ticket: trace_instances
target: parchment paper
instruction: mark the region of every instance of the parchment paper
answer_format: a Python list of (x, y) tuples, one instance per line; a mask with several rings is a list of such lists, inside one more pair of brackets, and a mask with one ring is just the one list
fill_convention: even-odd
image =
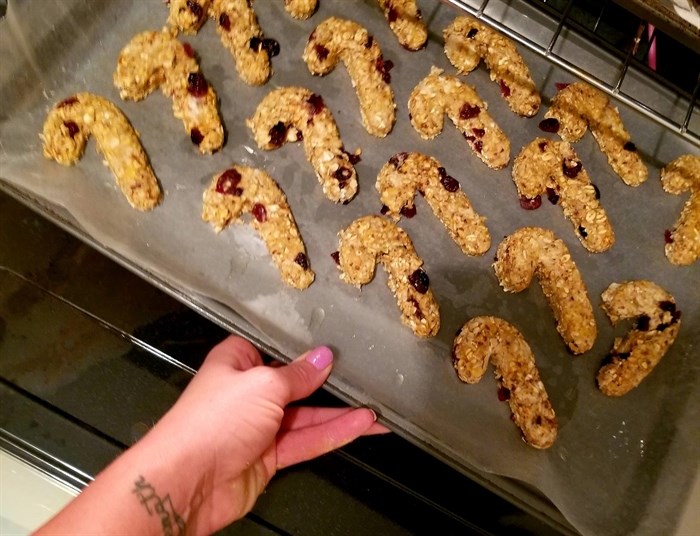
[[(686, 198), (665, 195), (658, 179), (660, 165), (698, 149), (625, 107), (620, 113), (651, 170), (649, 180), (636, 190), (625, 186), (613, 173), (589, 133), (575, 148), (600, 191), (618, 239), (613, 249), (603, 255), (586, 253), (559, 208), (546, 203), (537, 211), (521, 210), (509, 168), (493, 172), (477, 160), (450, 122), (436, 141), (422, 141), (409, 123), (406, 105), (410, 91), (434, 64), (454, 73), (443, 54), (441, 32), (457, 12), (434, 1), (418, 1), (432, 32), (427, 49), (414, 53), (401, 49), (374, 1), (321, 0), (321, 8), (309, 21), (296, 22), (285, 13), (282, 1), (260, 0), (255, 4), (264, 33), (280, 41), (281, 55), (273, 59), (274, 75), (265, 87), (250, 88), (238, 79), (231, 57), (220, 44), (211, 20), (190, 41), (200, 57), (203, 73), (217, 90), (229, 139), (221, 153), (207, 157), (199, 155), (171, 111), (170, 101), (157, 92), (138, 104), (121, 102), (111, 80), (119, 50), (139, 31), (162, 28), (168, 12), (160, 0), (110, 1), (67, 0), (61, 3), (29, 0), (11, 3), (7, 19), (0, 24), (0, 177), (40, 199), (65, 208), (88, 234), (109, 249), (183, 289), (223, 303), (258, 330), (259, 337), (290, 358), (314, 344), (331, 344), (338, 359), (330, 382), (352, 398), (376, 408), (391, 425), (454, 464), (521, 480), (544, 493), (583, 535), (670, 534), (700, 461), (699, 413), (700, 266), (674, 267), (664, 257), (664, 230), (672, 227)], [(420, 151), (436, 157), (461, 184), (477, 211), (488, 218), (493, 247), (483, 258), (465, 258), (423, 200), (417, 198), (417, 217), (401, 221), (423, 259), (442, 313), (442, 328), (435, 340), (421, 341), (400, 324), (398, 311), (381, 268), (373, 282), (359, 291), (341, 282), (330, 253), (337, 249), (336, 233), (359, 216), (379, 212), (381, 205), (374, 184), (379, 168), (398, 151)], [(117, 102), (139, 132), (166, 194), (162, 206), (147, 215), (131, 210), (90, 144), (83, 160), (69, 169), (43, 159), (38, 135), (47, 112), (55, 102), (77, 91), (93, 91)], [(496, 384), (490, 372), (477, 386), (460, 383), (451, 365), (450, 350), (454, 333), (469, 317), (494, 314), (516, 324), (531, 346), (560, 423), (559, 439), (544, 453), (526, 446), (509, 417), (508, 405), (498, 402)], [(275, 177), (286, 192), (307, 246), (316, 282), (302, 293), (284, 287), (260, 240), (248, 226), (233, 226), (218, 236), (200, 219), (202, 194), (212, 175), (235, 162), (262, 167)], [(556, 331), (552, 315), (537, 284), (515, 296), (502, 292), (490, 265), (500, 238), (525, 225), (547, 226), (566, 242), (587, 284), (600, 332), (593, 350), (577, 358), (568, 354)], [(303, 85), (322, 95), (333, 112), (347, 149), (363, 148), (359, 166), (360, 194), (348, 206), (337, 206), (326, 200), (300, 145), (289, 145), (272, 152), (258, 151), (244, 123), (267, 91), (284, 85)], [(641, 386), (619, 400), (598, 393), (594, 378), (603, 357), (629, 324), (613, 329), (599, 307), (601, 293), (610, 283), (639, 278), (652, 279), (674, 295), (683, 314), (680, 335), (666, 357)], [(398, 122), (386, 140), (373, 139), (361, 126), (357, 101), (344, 67), (323, 78), (312, 77), (300, 57), (309, 34), (317, 24), (333, 14), (363, 22), (393, 62), (392, 81), (398, 107)], [(521, 50), (546, 100), (538, 117), (527, 120), (512, 115), (482, 66), (466, 78), (490, 105), (490, 113), (510, 137), (513, 156), (540, 132), (537, 127), (556, 83), (574, 81), (541, 58)], [(509, 14), (528, 26), (542, 25), (542, 39), (552, 30), (544, 19)], [(666, 106), (675, 96), (658, 93), (659, 106)], [(508, 15), (509, 5), (491, 2), (499, 9)]]

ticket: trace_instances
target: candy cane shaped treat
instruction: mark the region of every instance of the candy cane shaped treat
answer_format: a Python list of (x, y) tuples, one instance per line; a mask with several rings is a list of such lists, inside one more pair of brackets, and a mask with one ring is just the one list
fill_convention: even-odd
[(217, 97), (214, 90), (202, 74), (191, 47), (178, 41), (172, 31), (146, 31), (135, 36), (119, 55), (114, 81), (122, 99), (140, 101), (160, 86), (164, 94), (173, 100), (172, 106), (175, 117), (181, 119), (192, 141), (203, 155), (217, 151), (223, 145), (224, 133), (217, 107)]
[(379, 137), (385, 137), (391, 130), (395, 121), (395, 108), (394, 95), (390, 85), (390, 77), (389, 70), (394, 66), (391, 61), (384, 60), (378, 43), (363, 27), (353, 21), (332, 17), (317, 26), (310, 36), (302, 57), (313, 75), (325, 75), (332, 71), (341, 60), (345, 64), (353, 86), (356, 90), (360, 105), (360, 111), (363, 125), (370, 134)]
[(246, 212), (252, 215), (251, 224), (261, 235), (285, 283), (296, 289), (305, 289), (314, 281), (314, 272), (310, 269), (306, 250), (285, 195), (273, 179), (265, 171), (243, 166), (236, 165), (214, 176), (203, 196), (203, 220), (211, 223), (218, 233), (231, 222), (241, 223), (241, 215)]
[(423, 48), (426, 44), (428, 36), (428, 32), (425, 24), (422, 19), (422, 15), (416, 4), (416, 0), (377, 0), (381, 9), (382, 9), (392, 31), (395, 35), (402, 46), (408, 50), (415, 51)]
[(615, 235), (606, 213), (599, 202), (599, 190), (592, 183), (579, 158), (569, 143), (537, 138), (521, 150), (514, 161), (512, 176), (525, 207), (531, 202), (545, 193), (552, 204), (561, 204), (565, 217), (570, 220), (579, 239), (587, 250), (596, 253), (605, 251), (611, 248), (615, 240)]
[(388, 215), (397, 221), (404, 212), (414, 210), (414, 199), (416, 191), (421, 192), (437, 217), (444, 224), (452, 238), (466, 255), (483, 255), (490, 247), (490, 235), (483, 218), (472, 208), (470, 200), (460, 188), (459, 182), (448, 174), (436, 159), (417, 153), (397, 153), (382, 168), (377, 176), (376, 186)]
[(395, 297), (401, 312), (401, 322), (411, 328), (415, 335), (425, 338), (435, 336), (440, 328), (439, 309), (429, 285), (428, 275), (421, 267), (423, 262), (417, 255), (410, 239), (406, 232), (394, 224), (378, 216), (366, 216), (356, 220), (348, 227), (339, 233), (339, 250), (334, 256), (341, 271), (341, 279), (358, 288), (372, 280), (377, 262), (382, 262), (388, 274), (388, 285)]
[(206, 19), (211, 0), (169, 0), (169, 12), (168, 23), (178, 28), (186, 34), (196, 34)]
[(460, 380), (472, 384), (479, 382), (485, 373), (489, 360), (495, 366), (494, 372), (500, 387), (499, 394), (504, 393), (507, 398), (515, 424), (521, 429), (524, 440), (533, 447), (543, 449), (550, 447), (556, 439), (558, 426), (555, 414), (535, 363), (535, 358), (529, 346), (517, 328), (497, 317), (485, 316), (472, 318), (459, 331), (453, 343), (453, 364)]
[(568, 84), (557, 92), (550, 108), (545, 114), (545, 118), (540, 124), (541, 129), (551, 132), (557, 132), (565, 141), (576, 142), (585, 134), (586, 128), (590, 129), (598, 144), (616, 174), (629, 186), (638, 186), (648, 178), (648, 171), (637, 152), (636, 147), (630, 140), (630, 136), (624, 126), (619, 113), (604, 93), (583, 82)]
[(294, 19), (305, 20), (311, 17), (317, 9), (318, 5), (318, 0), (284, 0), (285, 8), (286, 10)]
[(681, 312), (677, 310), (674, 298), (670, 294), (653, 282), (642, 280), (611, 284), (602, 294), (602, 307), (613, 325), (624, 319), (636, 318), (635, 327), (624, 337), (615, 339), (612, 350), (606, 358), (597, 375), (598, 388), (607, 396), (622, 396), (640, 384), (660, 361), (674, 341), (679, 331)]
[(271, 75), (270, 58), (279, 54), (279, 43), (273, 39), (264, 38), (251, 2), (247, 0), (213, 0), (209, 12), (210, 17), (217, 22), (217, 31), (223, 44), (233, 56), (239, 76), (247, 84), (256, 86), (265, 84)]
[(64, 100), (53, 107), (44, 123), (41, 137), (43, 141), (43, 152), (46, 157), (66, 166), (75, 164), (83, 155), (89, 136), (93, 135), (96, 141), (98, 152), (104, 156), (105, 163), (112, 171), (120, 188), (130, 205), (136, 209), (144, 211), (150, 210), (159, 204), (162, 197), (160, 188), (138, 135), (124, 114), (110, 101), (102, 97), (89, 93), (78, 93)]
[(441, 75), (443, 70), (433, 67), (430, 74), (415, 87), (410, 96), (408, 105), (412, 125), (424, 139), (433, 139), (443, 130), (445, 113), (449, 117), (467, 140), (474, 153), (491, 169), (499, 169), (508, 165), (510, 154), (510, 143), (506, 136), (487, 112), (487, 104), (479, 97), (474, 88), (461, 82), (456, 76)]
[(356, 174), (352, 160), (357, 157), (345, 152), (337, 127), (331, 112), (325, 105), (321, 97), (304, 88), (298, 87), (284, 87), (273, 90), (261, 101), (253, 117), (246, 121), (247, 126), (251, 129), (256, 143), (261, 149), (270, 150), (278, 148), (287, 142), (303, 141), (307, 159), (312, 165), (327, 197), (332, 201), (347, 203), (355, 196), (358, 187)]
[(543, 228), (527, 227), (518, 230), (505, 238), (498, 247), (496, 259), (493, 265), (500, 284), (506, 292), (521, 292), (530, 286), (533, 275), (537, 277), (554, 315), (558, 331), (573, 354), (582, 354), (594, 345), (597, 330), (592, 307), (585, 284), (564, 242), (556, 237), (552, 231)]
[(527, 66), (512, 41), (493, 29), (468, 16), (458, 16), (444, 31), (445, 53), (452, 64), (462, 75), (475, 70), (482, 58), (489, 70), (491, 80), (498, 83), (502, 94), (512, 111), (521, 116), (531, 117), (537, 114), (541, 103), (541, 99)]
[(700, 157), (692, 155), (684, 155), (669, 163), (661, 172), (661, 179), (663, 190), (670, 194), (679, 195), (690, 190), (690, 195), (673, 230), (667, 234), (665, 249), (666, 256), (670, 262), (676, 265), (690, 265), (700, 257)]

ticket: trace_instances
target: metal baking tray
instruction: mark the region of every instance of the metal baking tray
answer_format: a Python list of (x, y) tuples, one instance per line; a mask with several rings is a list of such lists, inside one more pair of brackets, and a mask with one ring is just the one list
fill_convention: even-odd
[[(686, 199), (662, 193), (658, 169), (679, 155), (699, 152), (695, 143), (620, 103), (620, 112), (650, 170), (650, 179), (638, 189), (629, 188), (615, 177), (589, 134), (575, 147), (599, 190), (618, 237), (611, 251), (596, 255), (585, 252), (558, 207), (544, 206), (535, 212), (521, 210), (509, 169), (491, 171), (478, 161), (450, 123), (435, 141), (423, 141), (410, 125), (406, 105), (410, 91), (435, 65), (454, 73), (442, 51), (442, 30), (458, 12), (452, 6), (418, 0), (431, 31), (427, 49), (413, 53), (400, 48), (374, 0), (349, 2), (322, 0), (319, 11), (306, 22), (293, 21), (278, 0), (255, 3), (262, 29), (281, 44), (281, 55), (273, 59), (274, 74), (267, 86), (252, 88), (239, 81), (229, 54), (220, 44), (211, 20), (197, 36), (187, 37), (201, 58), (202, 71), (218, 92), (229, 140), (222, 151), (207, 158), (196, 153), (163, 95), (154, 94), (141, 103), (121, 103), (111, 80), (119, 50), (139, 31), (162, 28), (168, 15), (162, 2), (67, 0), (61, 3), (11, 2), (7, 17), (0, 25), (0, 186), (89, 243), (228, 329), (249, 336), (271, 355), (287, 360), (315, 344), (330, 344), (338, 358), (327, 388), (351, 403), (372, 406), (392, 429), (484, 484), (548, 519), (564, 532), (602, 535), (671, 533), (700, 462), (700, 361), (700, 266), (673, 267), (663, 255), (663, 230), (672, 227)], [(420, 198), (415, 218), (401, 220), (423, 260), (442, 313), (442, 330), (433, 340), (417, 340), (401, 322), (381, 268), (374, 281), (359, 291), (341, 282), (330, 253), (337, 249), (337, 232), (362, 215), (379, 213), (381, 206), (374, 184), (377, 172), (394, 153), (415, 150), (434, 156), (458, 179), (478, 212), (486, 217), (494, 244), (484, 257), (466, 258)], [(69, 94), (89, 90), (118, 102), (139, 132), (166, 194), (162, 206), (145, 215), (130, 209), (92, 148), (75, 167), (64, 168), (42, 158), (38, 134), (49, 107)], [(495, 314), (517, 325), (531, 345), (560, 423), (560, 435), (552, 449), (540, 452), (525, 445), (510, 419), (507, 405), (498, 402), (496, 382), (490, 375), (471, 387), (459, 382), (451, 366), (450, 350), (454, 333), (469, 317)], [(317, 281), (302, 293), (284, 287), (259, 238), (246, 226), (235, 226), (217, 236), (200, 218), (202, 194), (212, 175), (236, 162), (265, 168), (285, 189), (309, 252)], [(569, 355), (555, 330), (552, 315), (537, 284), (521, 294), (507, 295), (501, 290), (490, 265), (500, 238), (527, 224), (550, 228), (565, 241), (582, 273), (595, 308), (599, 335), (593, 350), (577, 358)], [(284, 85), (303, 85), (320, 94), (334, 114), (347, 150), (363, 149), (358, 171), (361, 192), (348, 206), (337, 206), (325, 199), (300, 146), (289, 145), (272, 152), (258, 151), (244, 123), (267, 91)], [(595, 372), (614, 339), (630, 326), (611, 327), (599, 307), (601, 293), (610, 283), (639, 278), (652, 279), (673, 294), (683, 312), (681, 333), (666, 357), (641, 386), (621, 399), (606, 398), (595, 388)], [(330, 15), (350, 17), (366, 26), (395, 65), (391, 76), (399, 114), (394, 130), (386, 139), (371, 138), (361, 126), (355, 93), (342, 66), (324, 78), (312, 77), (300, 58), (308, 36), (315, 26)], [(543, 109), (533, 120), (513, 116), (482, 66), (465, 78), (489, 104), (489, 112), (510, 137), (513, 158), (521, 147), (542, 133), (537, 127), (558, 82), (572, 82), (575, 77), (527, 48), (520, 48), (544, 97)], [(546, 44), (556, 30), (556, 23), (536, 11), (493, 0), (488, 7), (490, 16), (508, 26), (522, 26)], [(658, 110), (673, 110), (674, 94), (651, 87)], [(581, 48), (581, 58), (595, 55), (588, 44), (573, 40), (565, 46)]]

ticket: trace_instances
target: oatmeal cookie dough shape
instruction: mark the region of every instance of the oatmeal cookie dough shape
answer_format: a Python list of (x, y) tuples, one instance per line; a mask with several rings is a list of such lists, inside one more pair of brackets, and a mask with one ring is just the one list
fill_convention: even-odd
[(544, 138), (537, 138), (522, 149), (519, 155), (515, 158), (512, 171), (512, 176), (521, 198), (533, 199), (546, 194), (550, 202), (561, 206), (566, 218), (570, 220), (578, 239), (588, 251), (598, 253), (606, 251), (612, 247), (615, 241), (615, 235), (606, 212), (599, 202), (599, 190), (594, 186), (574, 149), (568, 142), (548, 140)]
[(689, 191), (690, 197), (685, 204), (680, 216), (669, 236), (665, 248), (665, 254), (669, 261), (675, 265), (686, 266), (696, 262), (700, 256), (700, 157), (693, 155), (683, 155), (674, 160), (661, 170), (661, 181), (664, 191), (671, 194), (679, 195)]
[(564, 242), (556, 237), (551, 230), (534, 227), (526, 227), (518, 230), (505, 238), (498, 247), (496, 258), (493, 266), (501, 287), (507, 292), (520, 292), (529, 287), (533, 276), (537, 276), (544, 294), (554, 314), (557, 330), (572, 353), (581, 354), (591, 349), (596, 339), (597, 331), (593, 310), (584, 281)]
[(394, 95), (390, 85), (390, 75), (388, 71), (393, 64), (384, 59), (378, 43), (362, 26), (352, 21), (335, 17), (331, 17), (319, 24), (311, 34), (303, 54), (303, 58), (312, 75), (325, 75), (332, 71), (340, 60), (344, 63), (358, 97), (362, 122), (367, 132), (378, 137), (385, 137), (392, 129), (396, 119)]
[(412, 51), (416, 51), (425, 47), (428, 39), (428, 31), (426, 26), (422, 19), (422, 15), (416, 4), (416, 0), (377, 0), (380, 7), (383, 11), (391, 30), (397, 38), (400, 44), (406, 49)]
[(202, 74), (191, 47), (178, 41), (173, 30), (142, 32), (134, 37), (120, 52), (114, 78), (115, 85), (119, 90), (121, 99), (138, 101), (143, 99), (160, 86), (164, 94), (172, 99), (172, 107), (174, 115), (181, 120), (192, 141), (202, 154), (210, 154), (221, 148), (224, 141), (224, 131), (217, 107), (217, 94)]
[(525, 62), (512, 41), (498, 32), (469, 16), (458, 16), (444, 31), (445, 53), (451, 63), (463, 75), (475, 69), (482, 59), (489, 70), (491, 80), (499, 84), (502, 95), (513, 112), (524, 117), (531, 117), (537, 114), (541, 103), (541, 98)]
[(483, 255), (490, 248), (491, 242), (489, 231), (485, 224), (485, 219), (474, 210), (468, 197), (460, 188), (459, 182), (448, 174), (436, 159), (422, 154), (415, 153), (397, 153), (380, 170), (375, 185), (383, 204), (388, 210), (387, 214), (395, 220), (399, 220), (404, 208), (413, 209), (415, 193), (420, 191), (435, 214), (446, 227), (451, 237), (457, 244), (465, 255)]
[(556, 439), (558, 426), (554, 411), (536, 365), (533, 352), (518, 329), (502, 319), (492, 316), (474, 317), (463, 325), (454, 340), (452, 352), (453, 365), (461, 381), (472, 384), (479, 382), (485, 373), (489, 361), (493, 364), (495, 376), (502, 391), (506, 393), (514, 422), (521, 429), (524, 441), (535, 448), (544, 449), (550, 447)]
[(311, 17), (316, 11), (318, 7), (318, 0), (283, 0), (287, 12), (294, 18), (300, 20), (305, 20)]
[(393, 223), (378, 216), (366, 216), (356, 220), (339, 233), (339, 247), (337, 258), (342, 280), (359, 288), (373, 279), (377, 263), (382, 263), (388, 274), (388, 285), (396, 300), (401, 313), (401, 322), (412, 330), (415, 335), (422, 338), (433, 337), (438, 333), (440, 325), (439, 309), (430, 287), (428, 275), (422, 270), (423, 261), (416, 253), (413, 245), (407, 233)]
[(408, 105), (411, 122), (413, 126), (423, 139), (433, 139), (443, 130), (445, 113), (465, 137), (476, 156), (492, 169), (501, 169), (508, 164), (510, 157), (510, 143), (505, 134), (487, 112), (487, 104), (479, 96), (474, 88), (462, 82), (455, 76), (443, 75), (441, 69), (432, 66), (430, 74), (415, 87), (410, 96)]
[(203, 220), (211, 223), (217, 233), (232, 223), (242, 223), (241, 215), (245, 213), (252, 215), (250, 223), (261, 235), (283, 280), (287, 285), (300, 290), (308, 287), (314, 281), (314, 274), (310, 267), (305, 247), (285, 195), (274, 180), (264, 171), (244, 166), (235, 165), (230, 168), (215, 175), (203, 195)]
[(43, 152), (44, 156), (66, 166), (75, 164), (83, 155), (89, 136), (94, 136), (98, 152), (104, 156), (105, 162), (115, 176), (118, 185), (131, 207), (143, 211), (148, 211), (158, 205), (162, 198), (162, 192), (137, 133), (126, 117), (117, 106), (105, 98), (90, 93), (82, 92), (67, 98), (54, 106), (47, 116), (40, 136), (43, 142)]
[(638, 186), (648, 179), (648, 170), (642, 161), (628, 132), (625, 128), (619, 113), (604, 93), (583, 82), (578, 82), (567, 85), (558, 91), (545, 115), (545, 121), (554, 122), (554, 128), (565, 141), (573, 143), (581, 139), (588, 127), (615, 173), (629, 186)]
[(657, 284), (645, 279), (612, 284), (602, 293), (602, 307), (613, 325), (625, 319), (636, 318), (636, 323), (626, 336), (615, 339), (612, 350), (604, 361), (597, 375), (598, 388), (607, 396), (618, 397), (627, 393), (639, 385), (658, 364), (675, 340), (680, 329), (680, 313), (672, 296)]
[(322, 97), (303, 87), (283, 87), (271, 91), (259, 104), (253, 117), (245, 121), (251, 130), (258, 147), (264, 150), (273, 150), (288, 142), (303, 141), (307, 160), (311, 163), (327, 198), (337, 203), (347, 203), (355, 196), (358, 186), (356, 173), (351, 157), (345, 150), (331, 111), (325, 106)]
[(168, 0), (169, 9), (168, 24), (180, 29), (183, 33), (191, 35), (196, 34), (206, 20), (209, 8), (213, 0)]

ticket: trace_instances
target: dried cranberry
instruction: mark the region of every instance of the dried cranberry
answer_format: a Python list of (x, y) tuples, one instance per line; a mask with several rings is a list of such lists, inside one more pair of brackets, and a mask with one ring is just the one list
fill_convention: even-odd
[(523, 196), (519, 198), (520, 207), (526, 210), (534, 210), (538, 209), (541, 205), (541, 197), (542, 196), (538, 195), (533, 198), (530, 198)]
[(555, 118), (548, 118), (541, 121), (538, 126), (542, 131), (552, 133), (557, 133), (560, 126), (559, 121)]
[(298, 264), (302, 269), (306, 270), (310, 267), (309, 266), (308, 258), (306, 254), (302, 252), (298, 253), (294, 260), (294, 262)]
[(66, 127), (71, 138), (74, 138), (77, 133), (78, 135), (79, 129), (79, 127), (75, 122), (71, 121), (64, 121), (64, 126)]
[(389, 8), (389, 9), (386, 16), (389, 23), (392, 23), (396, 21), (398, 17), (398, 12), (393, 6)]
[(282, 146), (286, 140), (287, 134), (287, 125), (280, 121), (271, 128), (269, 132), (270, 144), (277, 147)]
[(185, 42), (184, 44), (183, 42), (183, 49), (185, 53), (188, 57), (193, 58), (195, 57), (195, 52), (193, 48), (189, 43)]
[(193, 0), (187, 0), (186, 4), (188, 8), (195, 16), (198, 20), (202, 18), (204, 11), (201, 5), (197, 2)]
[(481, 128), (473, 128), (472, 131), (477, 138), (482, 138), (485, 134), (485, 129)]
[(267, 51), (269, 57), (274, 57), (280, 54), (280, 47), (279, 42), (274, 39), (270, 38), (266, 38), (262, 40), (262, 48)]
[(502, 402), (508, 401), (510, 399), (511, 393), (509, 389), (505, 387), (501, 386), (498, 391), (498, 400)]
[(592, 187), (593, 186), (595, 194), (595, 199), (598, 200), (601, 198), (601, 193), (599, 189), (595, 184), (591, 183)]
[(588, 233), (584, 226), (579, 226), (578, 229), (578, 231), (581, 236), (581, 237), (585, 239), (588, 235)]
[(616, 357), (620, 360), (625, 360), (629, 358), (631, 354), (629, 353), (631, 352), (619, 352), (621, 353), (616, 353), (615, 356)]
[(478, 31), (479, 30), (475, 28), (471, 28), (468, 32), (467, 34), (467, 38), (472, 39), (477, 35)]
[(264, 205), (259, 203), (255, 203), (252, 207), (251, 212), (253, 216), (258, 222), (262, 223), (267, 220), (267, 213)]
[(578, 175), (582, 168), (582, 162), (575, 160), (567, 160), (565, 159), (562, 164), (562, 170), (564, 175), (569, 178), (574, 178)]
[(341, 166), (333, 172), (333, 177), (337, 179), (340, 182), (346, 182), (352, 178), (352, 171), (345, 167)]
[(325, 61), (327, 58), (330, 52), (326, 47), (320, 44), (316, 44), (314, 47), (314, 50), (317, 56), (320, 61)]
[(555, 86), (558, 91), (560, 91), (564, 89), (570, 85), (569, 83), (564, 83), (558, 82), (554, 84), (556, 85)]
[(424, 294), (428, 291), (430, 282), (429, 283), (429, 278), (426, 272), (420, 268), (417, 268), (413, 273), (408, 276), (408, 280), (418, 293)]
[(204, 138), (204, 137), (198, 128), (194, 127), (196, 128), (192, 128), (190, 132), (190, 136), (192, 143), (196, 145), (200, 145)]
[(314, 93), (308, 98), (307, 102), (310, 106), (312, 115), (316, 115), (320, 113), (324, 109), (325, 105), (323, 99), (320, 95)]
[(483, 148), (483, 142), (480, 140), (475, 140), (477, 141), (473, 142), (472, 147), (474, 150), (476, 152), (480, 154), (482, 152)]
[(413, 218), (416, 215), (417, 211), (415, 205), (410, 207), (408, 206), (403, 206), (400, 211), (401, 215), (409, 219)]
[(374, 40), (373, 36), (369, 34), (365, 43), (365, 47), (369, 49), (370, 48), (372, 47)]
[(543, 141), (539, 142), (538, 146), (541, 152), (544, 152), (547, 146), (547, 142), (546, 141)]
[(383, 56), (379, 56), (376, 60), (375, 64), (376, 70), (381, 74), (383, 81), (387, 84), (391, 82), (391, 76), (389, 71), (395, 66), (391, 60), (384, 60)]
[(299, 130), (297, 130), (296, 137), (296, 141), (299, 142), (303, 141), (303, 132)]
[(511, 91), (508, 85), (502, 80), (500, 80), (499, 83), (502, 96), (507, 98), (511, 95)]
[(384, 205), (383, 204), (379, 212), (383, 215), (386, 215), (390, 210), (388, 206)]
[(440, 177), (440, 183), (448, 192), (453, 193), (459, 190), (460, 186), (459, 182), (454, 178), (450, 176), (445, 174), (445, 175)]
[(636, 146), (633, 142), (629, 141), (624, 144), (623, 149), (626, 151), (633, 152), (637, 151)]
[(667, 229), (667, 230), (664, 231), (664, 240), (666, 244), (671, 244), (674, 242), (671, 231)]
[(257, 36), (255, 36), (250, 39), (249, 44), (249, 48), (254, 51), (259, 52), (262, 43), (262, 39)]
[(546, 187), (547, 197), (550, 203), (554, 205), (558, 204), (560, 197), (556, 191), (555, 189), (551, 188), (548, 187), (547, 189)]
[(414, 306), (414, 310), (416, 317), (421, 321), (424, 317), (419, 303), (415, 298), (411, 297), (408, 301)]
[(638, 318), (635, 326), (637, 330), (642, 331), (648, 331), (650, 326), (650, 317), (646, 315), (642, 315), (638, 317)]
[(480, 111), (480, 106), (473, 106), (467, 103), (465, 103), (460, 110), (460, 119), (464, 120), (473, 118), (479, 115)]
[(339, 251), (335, 251), (330, 254), (331, 257), (338, 266), (340, 263), (340, 255)]
[(675, 303), (671, 301), (665, 300), (666, 301), (661, 301), (659, 304), (660, 309), (664, 311), (672, 313), (676, 311), (676, 305)]
[(389, 163), (394, 166), (397, 170), (401, 167), (410, 154), (406, 152), (402, 152), (394, 155), (390, 158)]
[(668, 323), (662, 323), (658, 325), (657, 324), (656, 331), (662, 332), (666, 330), (672, 324)]
[(217, 193), (228, 195), (241, 195), (237, 192), (241, 190), (238, 186), (242, 178), (239, 172), (235, 169), (231, 168), (223, 172), (218, 178), (215, 189)]
[(348, 151), (343, 150), (347, 157), (348, 157), (348, 161), (353, 165), (355, 165), (361, 161), (361, 155), (347, 152)]
[(187, 86), (188, 92), (192, 95), (196, 97), (202, 97), (206, 95), (208, 91), (208, 84), (205, 78), (201, 73), (197, 72), (193, 72), (188, 74), (188, 82)]
[(672, 314), (672, 322), (675, 323), (679, 321), (682, 315), (682, 312), (679, 310), (674, 310)]
[(78, 102), (78, 100), (77, 96), (72, 96), (67, 98), (60, 102), (57, 106), (57, 108), (60, 108), (68, 106)]
[(224, 30), (228, 32), (231, 28), (231, 24), (229, 16), (225, 13), (221, 13), (219, 17), (219, 24)]

